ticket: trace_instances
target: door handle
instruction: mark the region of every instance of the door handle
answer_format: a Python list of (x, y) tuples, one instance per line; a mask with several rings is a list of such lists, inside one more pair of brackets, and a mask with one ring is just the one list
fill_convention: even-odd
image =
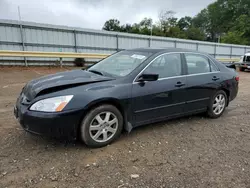
[(220, 79), (221, 78), (219, 78), (215, 76), (211, 79), (214, 81), (216, 81)]
[(181, 87), (185, 85), (185, 83), (179, 82), (177, 82), (175, 86), (176, 87)]

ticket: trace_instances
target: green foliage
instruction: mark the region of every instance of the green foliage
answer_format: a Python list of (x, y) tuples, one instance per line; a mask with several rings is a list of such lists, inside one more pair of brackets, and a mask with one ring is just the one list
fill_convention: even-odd
[(204, 41), (206, 38), (204, 32), (203, 32), (198, 28), (191, 26), (193, 27), (188, 28), (186, 31), (186, 35), (188, 39), (197, 40)]
[(159, 26), (161, 29), (163, 33), (167, 33), (171, 27), (175, 27), (177, 25), (177, 21), (178, 19), (174, 17), (175, 13), (176, 12), (170, 11), (161, 11), (159, 14), (159, 18), (160, 26)]
[(249, 16), (245, 15), (241, 15), (236, 19), (235, 24), (222, 38), (222, 42), (226, 43), (237, 44), (244, 44), (249, 45), (250, 43), (250, 27), (249, 22), (250, 24), (250, 20)]
[(188, 16), (186, 16), (180, 19), (179, 20), (177, 24), (178, 26), (181, 30), (185, 30), (189, 29), (192, 24), (192, 18)]
[(241, 16), (237, 18), (235, 24), (232, 28), (231, 31), (237, 31), (242, 33), (242, 37), (250, 37), (250, 17), (247, 15), (241, 15)]
[(111, 19), (107, 21), (106, 21), (103, 27), (103, 30), (112, 31), (120, 31), (120, 21), (116, 19)]
[(244, 34), (235, 31), (231, 32), (231, 31), (229, 32), (222, 37), (222, 39), (221, 39), (223, 43), (236, 44), (245, 44), (245, 45), (249, 44), (249, 41), (241, 35), (243, 35)]
[(136, 23), (132, 25), (132, 29), (131, 32), (133, 33), (140, 34), (140, 25)]
[(149, 18), (144, 18), (139, 24), (139, 33), (142, 34), (150, 35), (151, 31), (152, 24), (153, 22), (151, 18), (147, 19)]
[(115, 19), (111, 19), (105, 22), (103, 29), (110, 31), (116, 31), (148, 35), (162, 36), (179, 38), (195, 40), (202, 40), (218, 42), (220, 37), (222, 42), (236, 44), (243, 44), (250, 45), (250, 0), (218, 0), (212, 3), (202, 10), (195, 16), (193, 18), (188, 16), (179, 19), (175, 17), (175, 12), (171, 11), (161, 11), (158, 16), (158, 22), (154, 25), (152, 18), (145, 18), (138, 23), (120, 25), (119, 20)]
[(122, 25), (120, 28), (121, 33), (122, 32), (126, 32), (128, 33), (132, 32), (133, 27), (129, 24), (125, 24), (127, 25)]
[[(247, 27), (248, 27), (250, 12), (250, 0), (218, 0), (211, 4), (205, 9), (204, 9), (194, 17), (193, 21), (193, 25), (203, 31), (206, 35), (209, 41), (218, 41), (218, 37), (220, 36), (224, 38), (223, 42), (228, 41), (226, 42), (234, 41), (235, 44), (247, 44), (244, 42), (249, 41), (250, 37)], [(231, 40), (229, 40), (229, 36), (234, 38)]]
[(177, 26), (173, 27), (170, 27), (167, 33), (166, 34), (167, 37), (172, 37), (176, 38), (187, 39), (187, 37), (184, 31), (183, 31)]

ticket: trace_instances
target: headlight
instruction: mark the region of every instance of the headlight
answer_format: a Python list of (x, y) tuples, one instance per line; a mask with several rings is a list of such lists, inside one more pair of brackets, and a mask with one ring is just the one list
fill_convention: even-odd
[(59, 112), (63, 110), (64, 108), (70, 101), (73, 97), (73, 95), (70, 95), (66, 96), (62, 96), (50, 98), (44, 99), (37, 102), (33, 104), (30, 108), (30, 110), (34, 111), (49, 112)]

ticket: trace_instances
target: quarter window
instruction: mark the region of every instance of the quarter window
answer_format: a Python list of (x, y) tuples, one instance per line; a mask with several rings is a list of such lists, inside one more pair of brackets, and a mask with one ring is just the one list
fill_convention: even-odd
[(195, 74), (211, 72), (210, 70), (215, 71), (216, 71), (216, 67), (211, 67), (211, 69), (210, 68), (210, 63), (208, 58), (204, 56), (196, 54), (185, 54), (187, 65), (188, 74)]
[(149, 65), (145, 71), (145, 73), (159, 74), (159, 78), (165, 78), (170, 77), (179, 76), (182, 74), (181, 61), (181, 55), (179, 54), (164, 54), (166, 55), (162, 55), (156, 59)]
[(211, 71), (214, 72), (218, 71), (218, 69), (214, 64), (214, 62), (213, 64), (210, 60)]

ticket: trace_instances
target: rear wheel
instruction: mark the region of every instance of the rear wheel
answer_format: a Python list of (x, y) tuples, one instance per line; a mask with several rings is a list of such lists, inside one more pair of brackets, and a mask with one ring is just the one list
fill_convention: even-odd
[(107, 145), (112, 142), (119, 137), (122, 131), (123, 125), (123, 118), (119, 110), (115, 107), (111, 105), (101, 105), (91, 110), (86, 116), (83, 120), (81, 126), (81, 138), (84, 142), (87, 145), (91, 147), (102, 147)]
[(221, 90), (217, 92), (216, 92), (214, 96), (211, 98), (207, 113), (209, 117), (213, 118), (217, 118), (221, 116), (223, 113), (226, 107), (227, 101), (227, 97), (226, 93), (222, 90)]

